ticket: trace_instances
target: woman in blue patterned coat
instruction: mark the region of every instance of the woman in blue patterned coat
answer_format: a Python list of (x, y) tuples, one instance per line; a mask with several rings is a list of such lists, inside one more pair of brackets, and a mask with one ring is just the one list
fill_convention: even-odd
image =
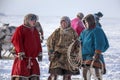
[[(81, 33), (80, 38), (82, 46), (82, 53), (83, 61), (83, 65), (82, 70), (83, 68), (83, 74), (84, 80), (90, 80), (91, 75), (93, 75), (95, 79), (96, 80), (102, 80), (102, 73), (105, 73), (105, 64), (104, 59), (102, 53), (103, 52), (104, 52), (109, 48), (109, 44), (106, 36), (104, 32), (101, 27), (96, 26), (94, 16), (91, 14), (87, 15), (84, 19), (84, 22), (86, 29)], [(92, 72), (90, 71), (92, 70)], [(92, 69), (91, 68), (92, 66)]]

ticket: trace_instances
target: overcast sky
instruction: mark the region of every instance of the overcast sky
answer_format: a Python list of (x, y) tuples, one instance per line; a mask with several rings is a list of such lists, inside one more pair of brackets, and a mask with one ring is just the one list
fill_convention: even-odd
[(119, 17), (120, 19), (120, 0), (0, 0), (0, 12), (7, 14), (16, 15), (25, 15), (29, 13), (34, 13), (38, 15), (45, 16), (61, 16), (65, 15), (70, 16), (74, 16), (79, 12), (83, 12), (85, 15), (89, 13), (95, 13), (99, 11), (101, 11), (104, 15), (106, 17)]

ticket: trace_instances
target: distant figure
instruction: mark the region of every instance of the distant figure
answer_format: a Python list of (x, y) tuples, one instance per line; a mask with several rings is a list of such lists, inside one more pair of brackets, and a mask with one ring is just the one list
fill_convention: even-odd
[(38, 31), (40, 35), (41, 42), (43, 42), (44, 38), (44, 33), (41, 25), (40, 22), (36, 22), (36, 26), (35, 26)]
[(102, 77), (102, 75), (106, 73), (104, 58), (102, 54), (104, 52), (109, 48), (109, 43), (105, 33), (104, 32), (101, 27), (97, 27), (95, 21), (94, 16), (91, 14), (87, 14), (89, 15), (85, 16), (84, 21), (85, 26), (85, 30), (81, 33), (80, 38), (82, 49), (83, 67), (82, 65), (83, 75), (84, 80), (91, 80), (91, 74), (94, 78), (94, 80), (103, 80)]
[(96, 24), (96, 26), (102, 27), (102, 26), (99, 21), (101, 17), (102, 19), (103, 15), (101, 12), (97, 12), (99, 13), (95, 13), (94, 16)]
[(84, 19), (84, 14), (80, 12), (77, 14), (77, 18), (78, 16), (81, 21), (82, 21), (83, 17)]
[[(43, 60), (42, 59), (42, 48), (40, 40), (40, 36), (38, 30), (35, 28), (37, 20), (38, 20), (38, 16), (34, 14), (27, 14), (24, 18), (24, 23), (18, 27), (16, 29), (15, 33), (13, 34), (11, 42), (13, 43), (16, 53), (15, 52), (16, 56), (13, 64), (12, 71), (11, 76), (12, 74), (11, 80), (40, 80), (40, 70), (38, 62), (39, 61)], [(38, 61), (36, 59), (38, 56)]]
[(84, 17), (83, 13), (78, 13), (76, 18), (74, 18), (71, 22), (71, 26), (77, 33), (79, 37), (80, 35), (80, 33), (84, 30), (84, 26), (82, 20), (83, 16)]

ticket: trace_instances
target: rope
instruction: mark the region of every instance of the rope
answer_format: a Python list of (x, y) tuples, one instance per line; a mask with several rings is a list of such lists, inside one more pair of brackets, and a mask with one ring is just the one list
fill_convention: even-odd
[[(104, 66), (102, 61), (100, 60), (99, 60), (102, 66), (101, 69), (102, 75), (104, 71)], [(93, 68), (93, 65), (95, 61), (94, 59), (91, 63), (90, 68)], [(92, 72), (92, 71), (91, 70), (91, 72)]]
[[(33, 64), (31, 60), (35, 58), (30, 57), (26, 57), (24, 58), (28, 58), (28, 63), (27, 68), (30, 69), (31, 69), (31, 67)], [(20, 57), (18, 55), (14, 54), (14, 57)], [(23, 59), (22, 58), (22, 60), (23, 60)]]
[(82, 63), (82, 56), (81, 51), (81, 47), (80, 43), (78, 48), (80, 48), (78, 50), (80, 51), (76, 53), (75, 50), (77, 50), (76, 48), (73, 52), (72, 49), (73, 51), (72, 47), (73, 48), (77, 45), (73, 45), (75, 44), (75, 40), (69, 47), (67, 52), (67, 56), (68, 62), (71, 68), (69, 69), (74, 72), (75, 70), (80, 68)]
[(30, 67), (34, 64), (31, 62), (32, 57), (29, 57), (28, 59), (28, 63), (27, 68), (30, 69), (32, 68)]

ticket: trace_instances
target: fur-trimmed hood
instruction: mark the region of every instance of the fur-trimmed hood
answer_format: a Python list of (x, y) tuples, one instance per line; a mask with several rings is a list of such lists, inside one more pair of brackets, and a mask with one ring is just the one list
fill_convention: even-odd
[(65, 16), (63, 16), (60, 21), (60, 23), (63, 21), (65, 21), (68, 25), (69, 28), (71, 25), (71, 21), (69, 17)]

